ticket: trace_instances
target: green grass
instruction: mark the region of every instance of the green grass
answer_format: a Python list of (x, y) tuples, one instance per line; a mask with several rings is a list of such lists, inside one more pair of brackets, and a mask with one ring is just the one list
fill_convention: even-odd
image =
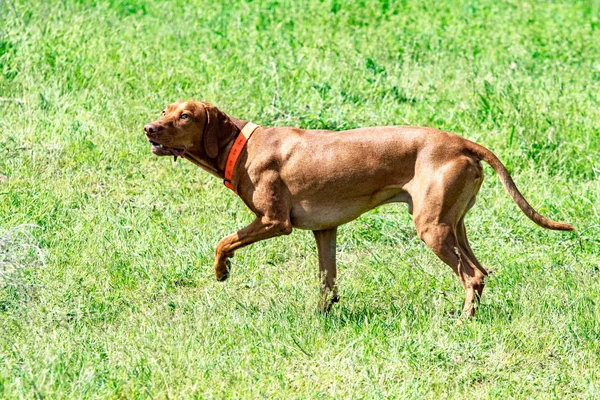
[[(2, 248), (4, 260), (28, 244), (42, 248), (45, 262), (28, 258), (12, 281), (0, 280), (0, 398), (8, 398), (441, 398), (599, 398), (600, 388), (600, 14), (597, 2), (471, 1), (467, 2), (347, 1), (175, 1), (170, 6), (157, 1), (0, 1), (0, 188), (0, 239), (24, 224), (38, 225)], [(222, 183), (190, 164), (151, 156), (141, 127), (158, 116), (164, 104), (179, 99), (202, 99), (216, 104), (228, 114), (262, 124), (337, 129), (374, 125), (401, 124), (431, 126), (458, 133), (490, 148), (506, 163), (526, 197), (544, 215), (576, 225), (577, 233), (551, 232), (535, 226), (513, 204), (490, 169), (467, 225), (476, 255), (497, 272), (490, 279), (477, 318), (464, 322), (452, 313), (460, 308), (464, 293), (455, 276), (417, 238), (405, 205), (384, 206), (341, 228), (338, 241), (341, 301), (327, 318), (315, 312), (318, 290), (316, 250), (311, 233), (302, 231), (251, 246), (235, 255), (231, 280), (217, 284), (212, 273), (213, 248), (221, 237), (249, 223), (253, 215)]]

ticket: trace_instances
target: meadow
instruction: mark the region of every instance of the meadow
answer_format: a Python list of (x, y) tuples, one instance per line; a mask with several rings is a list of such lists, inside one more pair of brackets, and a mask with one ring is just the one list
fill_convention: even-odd
[[(497, 1), (489, 0), (417, 2), (387, 0), (141, 1), (5, 0), (0, 1), (0, 398), (285, 398), (600, 398), (600, 6), (597, 1)], [(201, 99), (217, 105), (228, 114), (260, 124), (339, 130), (373, 125), (423, 125), (455, 132), (490, 148), (506, 164), (524, 195), (542, 215), (577, 226), (577, 232), (554, 232), (537, 227), (518, 210), (489, 166), (477, 203), (466, 218), (471, 242), (480, 261), (494, 270), (474, 320), (459, 317), (464, 292), (454, 274), (417, 237), (405, 204), (381, 207), (338, 229), (338, 267), (341, 300), (327, 316), (316, 312), (319, 288), (316, 249), (311, 232), (296, 230), (290, 235), (259, 243), (237, 252), (229, 281), (216, 283), (212, 268), (214, 247), (220, 238), (251, 222), (253, 216), (241, 201), (218, 180), (186, 161), (152, 156), (143, 133), (144, 124), (157, 118), (165, 104), (180, 99)]]

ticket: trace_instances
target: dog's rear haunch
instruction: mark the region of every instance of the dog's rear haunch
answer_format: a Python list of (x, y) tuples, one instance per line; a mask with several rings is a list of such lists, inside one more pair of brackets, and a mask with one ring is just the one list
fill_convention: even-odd
[(364, 128), (339, 132), (320, 130), (306, 130), (290, 127), (256, 127), (245, 121), (228, 116), (212, 105), (203, 102), (187, 101), (168, 105), (160, 119), (144, 126), (153, 154), (182, 157), (223, 180), (228, 161), (231, 175), (226, 182), (256, 215), (255, 220), (248, 226), (222, 239), (216, 247), (215, 274), (218, 281), (228, 279), (230, 260), (236, 250), (254, 242), (289, 233), (295, 228), (312, 230), (317, 243), (321, 281), (320, 310), (327, 312), (338, 299), (336, 284), (336, 231), (337, 227), (380, 205), (393, 202), (407, 202), (417, 233), (439, 258), (453, 269), (465, 289), (464, 314), (472, 316), (483, 291), (487, 272), (475, 256), (468, 242), (464, 221), (465, 214), (473, 206), (484, 176), (480, 160), (485, 161), (493, 167), (510, 196), (527, 217), (540, 226), (556, 230), (575, 230), (571, 225), (550, 220), (534, 210), (520, 193), (505, 167), (491, 151), (462, 137), (430, 128), (393, 126)]

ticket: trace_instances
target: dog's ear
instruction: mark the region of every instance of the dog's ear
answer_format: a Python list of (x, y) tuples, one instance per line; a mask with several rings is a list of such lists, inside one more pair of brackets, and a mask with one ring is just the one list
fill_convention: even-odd
[(213, 158), (217, 157), (219, 148), (218, 144), (219, 122), (219, 113), (217, 108), (205, 104), (204, 108), (206, 113), (206, 117), (204, 130), (203, 135), (203, 141), (206, 154), (209, 158)]
[(210, 158), (217, 158), (221, 144), (221, 143), (236, 134), (236, 127), (225, 113), (221, 112), (218, 108), (205, 103), (204, 107), (206, 114), (206, 119), (203, 136), (203, 141), (206, 154)]

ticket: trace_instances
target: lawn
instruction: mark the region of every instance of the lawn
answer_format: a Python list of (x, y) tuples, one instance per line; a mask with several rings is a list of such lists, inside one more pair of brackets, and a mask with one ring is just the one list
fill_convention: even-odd
[[(0, 398), (445, 398), (600, 398), (600, 5), (595, 1), (477, 1), (415, 2), (386, 0), (258, 1), (45, 1), (0, 0)], [(311, 232), (296, 230), (291, 235), (256, 244), (237, 252), (229, 281), (216, 283), (212, 269), (214, 247), (220, 238), (253, 220), (242, 202), (218, 180), (188, 162), (152, 156), (143, 134), (144, 124), (158, 117), (165, 104), (180, 99), (202, 99), (217, 105), (228, 114), (264, 125), (287, 125), (338, 130), (375, 125), (423, 125), (455, 132), (488, 147), (504, 161), (527, 200), (544, 215), (577, 226), (577, 232), (554, 232), (537, 227), (518, 210), (489, 166), (477, 203), (466, 219), (473, 248), (481, 262), (493, 269), (477, 316), (469, 322), (458, 315), (464, 292), (454, 274), (417, 237), (405, 204), (383, 206), (340, 228), (338, 238), (338, 263), (341, 300), (327, 316), (317, 313), (318, 287), (316, 247)]]

